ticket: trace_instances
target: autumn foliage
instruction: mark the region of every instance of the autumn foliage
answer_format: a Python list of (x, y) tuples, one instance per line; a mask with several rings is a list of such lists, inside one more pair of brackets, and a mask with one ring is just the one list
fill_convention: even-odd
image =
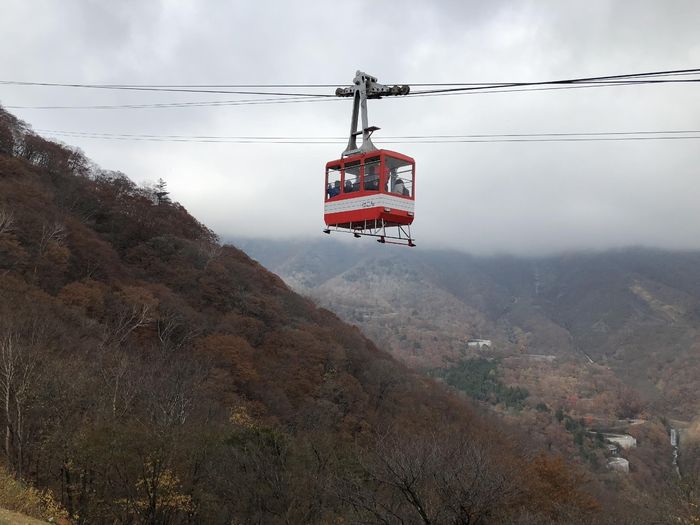
[(569, 522), (574, 515), (587, 522), (601, 518), (591, 497), (577, 483), (571, 467), (541, 455), (534, 461), (523, 437), (481, 414), (439, 385), (406, 369), (337, 317), (290, 291), (281, 280), (232, 246), (221, 246), (215, 234), (155, 189), (139, 187), (122, 174), (98, 169), (76, 149), (44, 140), (11, 115), (0, 110), (0, 426), (4, 464), (15, 476), (51, 493), (76, 523), (516, 523)]

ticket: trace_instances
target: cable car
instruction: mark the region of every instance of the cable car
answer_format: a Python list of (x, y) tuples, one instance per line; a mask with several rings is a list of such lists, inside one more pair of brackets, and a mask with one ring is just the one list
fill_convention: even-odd
[[(409, 86), (384, 86), (377, 83), (377, 79), (359, 71), (356, 75), (353, 87), (336, 89), (337, 96), (354, 96), (354, 103), (349, 142), (340, 159), (330, 161), (326, 165), (324, 191), (324, 221), (326, 225), (324, 232), (338, 231), (352, 233), (355, 237), (368, 236), (377, 237), (378, 242), (416, 246), (409, 230), (414, 218), (415, 190), (415, 160), (404, 154), (384, 149), (376, 149), (371, 140), (371, 134), (380, 128), (367, 126), (367, 99), (393, 95), (404, 95), (409, 93)], [(362, 112), (363, 131), (357, 131), (358, 115), (360, 108)], [(364, 138), (359, 148), (356, 138), (359, 134)]]
[(362, 153), (331, 161), (326, 164), (326, 173), (324, 217), (325, 223), (329, 226), (358, 230), (371, 230), (383, 227), (408, 226), (414, 221), (415, 184), (415, 161), (410, 157), (393, 151), (380, 149), (369, 153)]

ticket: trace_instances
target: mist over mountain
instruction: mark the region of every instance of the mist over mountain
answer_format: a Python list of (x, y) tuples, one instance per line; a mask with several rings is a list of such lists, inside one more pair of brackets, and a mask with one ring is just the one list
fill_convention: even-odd
[(498, 348), (513, 354), (542, 354), (593, 362), (611, 368), (619, 378), (672, 415), (694, 417), (700, 407), (700, 389), (696, 388), (700, 365), (698, 325), (700, 321), (700, 253), (634, 248), (595, 252), (583, 252), (536, 258), (502, 256), (478, 257), (454, 251), (408, 250), (387, 250), (372, 244), (350, 244), (324, 238), (306, 243), (240, 240), (247, 252), (280, 275), (289, 285), (339, 314), (346, 321), (357, 324), (379, 344), (410, 365), (425, 369), (459, 357), (469, 338), (491, 339)]

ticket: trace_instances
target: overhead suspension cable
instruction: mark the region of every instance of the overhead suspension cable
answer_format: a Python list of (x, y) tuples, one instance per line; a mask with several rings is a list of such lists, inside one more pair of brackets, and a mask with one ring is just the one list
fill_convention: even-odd
[[(634, 131), (566, 132), (520, 133), (514, 133), (498, 134), (494, 133), (484, 134), (452, 134), (430, 135), (399, 135), (383, 136), (388, 139), (463, 138), (515, 137), (540, 137), (563, 136), (594, 136), (617, 135), (641, 135), (686, 134), (700, 133), (700, 129), (696, 130), (661, 130), (657, 131), (645, 130)], [(345, 136), (242, 136), (212, 135), (140, 134), (88, 132), (79, 131), (59, 130), (37, 129), (36, 131), (44, 133), (86, 135), (137, 137), (184, 138), (233, 139), (290, 139), (323, 140), (345, 139)]]
[(295, 84), (291, 83), (285, 84), (106, 84), (66, 83), (38, 82), (7, 80), (0, 80), (0, 84), (48, 87), (83, 88), (98, 89), (110, 89), (119, 90), (123, 89), (146, 90), (161, 90), (168, 91), (172, 89), (210, 89), (273, 88), (335, 88), (339, 83), (327, 84)]
[[(338, 98), (326, 96), (320, 97), (303, 95), (278, 98), (195, 101), (187, 102), (170, 102), (143, 104), (122, 104), (33, 106), (23, 105), (9, 105), (3, 106), (7, 109), (42, 110), (106, 110), (129, 109), (163, 109), (209, 107), (227, 107), (255, 105), (291, 104), (302, 103), (336, 101), (343, 100)], [(552, 86), (542, 85), (522, 88), (502, 88), (498, 85), (488, 86), (490, 89), (462, 90), (447, 92), (422, 91), (410, 93), (408, 96), (413, 98), (428, 97), (523, 92), (561, 90), (627, 86), (639, 84), (676, 83), (698, 83), (700, 79), (665, 80), (658, 80), (601, 81)]]
[[(700, 139), (700, 130), (664, 130), (662, 131), (599, 132), (585, 132), (577, 133), (557, 132), (551, 133), (491, 134), (441, 135), (422, 135), (388, 136), (376, 142), (387, 144), (419, 144), (503, 142), (579, 142), (604, 141), (675, 140)], [(50, 130), (36, 130), (51, 136), (61, 137), (130, 141), (181, 142), (222, 143), (263, 144), (342, 144), (344, 137), (305, 137), (283, 136), (234, 136), (123, 134)]]
[[(650, 82), (654, 80), (661, 81), (665, 79), (656, 79), (652, 77), (677, 75), (682, 74), (700, 74), (700, 68), (693, 69), (673, 70), (638, 73), (592, 77), (586, 77), (557, 80), (530, 82), (524, 82), (500, 83), (490, 85), (468, 86), (418, 91), (415, 91), (408, 95), (446, 93), (464, 91), (470, 91), (497, 88), (544, 86), (549, 85), (576, 84), (631, 79), (648, 78)], [(686, 79), (667, 79), (666, 82), (671, 82), (694, 81)]]
[(8, 105), (3, 107), (9, 109), (57, 110), (104, 110), (127, 109), (156, 109), (179, 108), (214, 107), (284, 104), (318, 102), (340, 101), (338, 98), (314, 97), (303, 96), (299, 97), (270, 98), (262, 99), (242, 99), (234, 100), (178, 102), (143, 104), (89, 105), (66, 106), (36, 106)]
[[(625, 81), (580, 83), (566, 85), (546, 86), (548, 85), (519, 88), (507, 88), (501, 89), (491, 88), (480, 90), (471, 90), (447, 92), (412, 92), (406, 96), (414, 98), (471, 95), (525, 92), (553, 91), (562, 90), (584, 89), (608, 87), (618, 87), (629, 86), (639, 84), (653, 84), (654, 82), (638, 80), (639, 81)], [(683, 82), (700, 82), (700, 79), (684, 80)], [(665, 83), (681, 83), (679, 82), (662, 82)]]
[[(488, 87), (497, 86), (503, 86), (514, 83), (512, 82), (481, 82), (477, 83), (471, 82), (454, 82), (428, 83), (406, 82), (404, 83), (414, 87), (432, 87), (455, 86), (484, 86)], [(674, 72), (668, 72), (643, 74), (650, 78), (661, 76), (668, 76), (672, 77), (696, 75), (700, 74), (700, 70), (691, 69), (689, 70), (678, 70)], [(392, 82), (389, 84), (400, 84), (402, 83)]]
[(30, 82), (20, 81), (0, 80), (0, 85), (32, 86), (45, 87), (80, 88), (110, 90), (140, 91), (163, 92), (198, 93), (233, 94), (277, 96), (297, 96), (320, 97), (336, 97), (333, 94), (286, 92), (254, 91), (246, 91), (226, 89), (214, 89), (162, 87), (141, 86), (135, 85), (83, 84), (70, 84), (39, 82)]
[[(299, 93), (260, 91), (243, 91), (239, 89), (256, 89), (327, 88), (338, 84), (220, 84), (165, 85), (151, 84), (102, 84), (35, 82), (11, 80), (0, 80), (0, 85), (32, 86), (45, 87), (76, 88), (113, 90), (173, 92), (194, 93), (207, 93), (286, 96), (335, 97), (331, 94), (317, 93)], [(462, 84), (444, 83), (416, 83), (412, 85), (429, 86), (458, 86), (430, 90), (414, 91), (411, 95), (445, 93), (462, 91), (550, 85), (573, 84), (631, 79), (650, 79), (663, 76), (676, 76), (700, 74), (700, 68), (671, 70), (566, 79), (528, 82), (466, 83)], [(673, 79), (657, 79), (658, 83), (683, 82), (692, 82), (697, 80)]]

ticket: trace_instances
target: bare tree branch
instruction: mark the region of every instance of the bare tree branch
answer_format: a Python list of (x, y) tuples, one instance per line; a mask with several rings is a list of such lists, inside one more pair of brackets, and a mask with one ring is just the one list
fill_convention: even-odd
[(0, 235), (10, 233), (14, 230), (14, 217), (12, 212), (4, 208), (0, 207)]

